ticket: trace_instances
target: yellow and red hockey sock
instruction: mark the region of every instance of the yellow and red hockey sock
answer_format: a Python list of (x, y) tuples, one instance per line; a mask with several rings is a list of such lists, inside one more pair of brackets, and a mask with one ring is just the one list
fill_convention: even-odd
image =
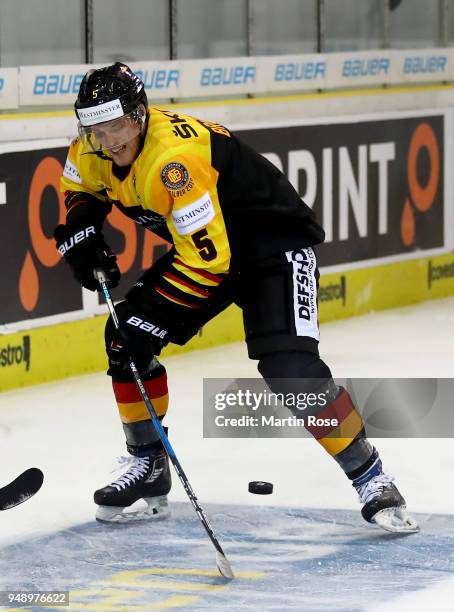
[(332, 402), (317, 414), (318, 419), (331, 419), (332, 425), (322, 425), (306, 426), (306, 428), (338, 463), (349, 479), (353, 481), (354, 486), (380, 472), (382, 468), (378, 452), (369, 441), (366, 436), (363, 421), (347, 391), (340, 387), (340, 393)]
[[(112, 377), (112, 384), (120, 416), (125, 433), (128, 450), (133, 454), (147, 454), (147, 451), (155, 445), (159, 437), (154, 427), (148, 410), (134, 381), (122, 380)], [(148, 374), (141, 377), (146, 391), (160, 420), (164, 417), (167, 411), (169, 402), (167, 382), (167, 375), (164, 367), (161, 365)]]
[(349, 394), (345, 389), (341, 389), (341, 391), (337, 397), (324, 408), (316, 414), (317, 423), (325, 422), (329, 422), (329, 425), (307, 425), (306, 428), (317, 440), (330, 455), (335, 457), (348, 448), (364, 428), (364, 424), (361, 416), (356, 409)]

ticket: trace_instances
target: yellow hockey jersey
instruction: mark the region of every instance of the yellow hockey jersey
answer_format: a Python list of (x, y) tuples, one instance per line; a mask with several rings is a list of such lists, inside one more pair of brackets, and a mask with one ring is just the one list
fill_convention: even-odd
[(149, 112), (147, 128), (140, 153), (131, 166), (126, 168), (115, 166), (107, 154), (88, 150), (78, 138), (72, 142), (61, 181), (61, 189), (66, 195), (68, 214), (81, 203), (89, 206), (102, 216), (109, 210), (105, 205), (111, 203), (136, 222), (172, 242), (175, 248), (175, 259), (159, 288), (162, 295), (183, 305), (197, 308), (209, 297), (211, 288), (219, 284), (227, 273), (258, 261), (284, 250), (313, 245), (323, 240), (323, 231), (315, 222), (312, 211), (306, 206), (283, 174), (268, 161), (239, 140), (223, 126), (166, 110), (151, 108)]

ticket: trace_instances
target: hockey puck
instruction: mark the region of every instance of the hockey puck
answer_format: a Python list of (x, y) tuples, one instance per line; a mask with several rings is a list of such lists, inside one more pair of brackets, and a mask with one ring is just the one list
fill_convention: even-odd
[(254, 494), (265, 495), (273, 493), (273, 484), (269, 482), (259, 481), (253, 481), (248, 483), (248, 491)]

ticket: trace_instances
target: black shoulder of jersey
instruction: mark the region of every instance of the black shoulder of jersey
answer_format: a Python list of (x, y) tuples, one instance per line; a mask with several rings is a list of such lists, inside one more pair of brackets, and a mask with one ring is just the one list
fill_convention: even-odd
[(116, 200), (111, 200), (112, 204), (116, 206), (123, 214), (133, 220), (137, 224), (154, 233), (169, 243), (173, 244), (173, 239), (171, 234), (167, 227), (167, 225), (165, 217), (153, 211), (144, 209), (140, 206), (130, 206), (126, 207), (120, 202)]

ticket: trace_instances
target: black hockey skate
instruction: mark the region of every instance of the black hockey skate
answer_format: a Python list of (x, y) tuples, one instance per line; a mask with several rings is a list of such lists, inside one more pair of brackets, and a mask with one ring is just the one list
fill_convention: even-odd
[(368, 480), (365, 484), (356, 487), (359, 495), (359, 501), (364, 504), (361, 512), (363, 517), (367, 522), (376, 524), (385, 530), (396, 533), (413, 533), (420, 530), (416, 522), (406, 510), (406, 502), (393, 482), (394, 478), (385, 474), (381, 473)]
[(171, 477), (168, 456), (163, 450), (153, 455), (142, 457), (131, 456), (120, 458), (120, 462), (128, 467), (119, 478), (105, 487), (98, 490), (94, 493), (94, 501), (99, 506), (95, 518), (100, 521), (122, 523), (140, 520), (166, 518), (170, 513), (168, 506), (167, 495), (171, 488)]

